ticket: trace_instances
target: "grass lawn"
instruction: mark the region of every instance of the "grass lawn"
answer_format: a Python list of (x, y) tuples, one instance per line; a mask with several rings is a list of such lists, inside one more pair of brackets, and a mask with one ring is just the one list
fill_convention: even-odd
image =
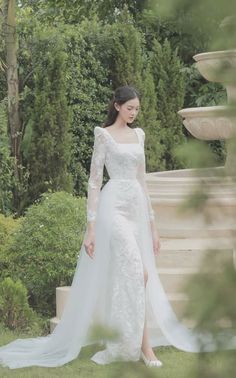
[[(102, 348), (96, 345), (92, 345), (83, 348), (78, 358), (62, 367), (56, 368), (48, 368), (34, 367), (18, 369), (11, 369), (0, 367), (0, 378), (10, 377), (25, 378), (31, 377), (34, 378), (59, 377), (68, 378), (72, 377), (89, 378), (121, 378), (147, 378), (151, 377), (168, 378), (196, 378), (200, 376), (196, 371), (198, 362), (199, 354), (182, 352), (172, 347), (155, 348), (156, 355), (163, 361), (164, 366), (160, 368), (147, 368), (141, 360), (134, 363), (122, 363), (118, 362), (102, 366), (97, 364), (90, 360), (90, 357), (97, 351)], [(221, 372), (225, 365), (225, 353), (206, 353), (206, 359), (215, 372), (211, 377), (222, 377)], [(23, 337), (25, 336), (1, 329), (1, 335), (0, 344), (3, 345), (13, 340), (17, 337)]]

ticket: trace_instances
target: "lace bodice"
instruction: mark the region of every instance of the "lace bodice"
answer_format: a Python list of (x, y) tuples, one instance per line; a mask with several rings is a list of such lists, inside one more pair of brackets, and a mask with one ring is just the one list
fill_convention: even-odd
[(95, 222), (100, 190), (102, 185), (104, 165), (105, 165), (110, 178), (113, 179), (137, 179), (142, 187), (147, 201), (151, 223), (154, 221), (154, 212), (152, 208), (150, 199), (145, 179), (146, 167), (144, 150), (145, 132), (140, 128), (135, 128), (138, 138), (138, 143), (117, 143), (108, 131), (104, 128), (96, 126), (94, 130), (94, 142), (93, 151), (90, 168), (90, 174), (88, 182), (87, 216), (87, 222)]

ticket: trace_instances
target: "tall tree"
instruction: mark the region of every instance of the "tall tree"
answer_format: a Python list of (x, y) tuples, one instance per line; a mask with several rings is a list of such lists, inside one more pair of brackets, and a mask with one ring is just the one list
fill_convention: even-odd
[(95, 126), (101, 125), (105, 117), (108, 100), (111, 96), (111, 90), (108, 75), (108, 64), (105, 65), (102, 61), (107, 50), (104, 45), (106, 37), (100, 23), (95, 19), (93, 20), (85, 20), (76, 28), (70, 25), (63, 26), (60, 31), (65, 41), (66, 51), (68, 56), (66, 68), (67, 88), (67, 100), (72, 114), (71, 129), (73, 136), (71, 148), (72, 154), (70, 170), (73, 176), (74, 188), (74, 193), (81, 196), (85, 195), (87, 190), (87, 182), (89, 173), (92, 150), (94, 135), (93, 131)]
[(114, 89), (121, 85), (132, 84), (141, 89), (141, 75), (143, 68), (143, 61), (142, 50), (144, 47), (144, 38), (141, 32), (135, 27), (135, 23), (133, 18), (130, 14), (128, 8), (124, 7), (118, 18), (116, 23), (105, 26), (107, 37), (107, 47), (109, 54), (105, 55), (109, 57), (109, 78)]
[(160, 143), (160, 123), (157, 118), (157, 99), (155, 91), (155, 87), (152, 72), (151, 74), (150, 64), (144, 70), (142, 74), (141, 102), (141, 109), (140, 113), (138, 117), (138, 125), (145, 130), (145, 144), (146, 166), (148, 172), (161, 170), (163, 168), (162, 163), (161, 157), (163, 148)]
[(33, 52), (34, 60), (34, 102), (32, 108), (32, 133), (28, 155), (29, 173), (30, 171), (29, 183), (30, 202), (36, 199), (44, 192), (48, 190), (54, 191), (59, 190), (71, 191), (71, 180), (67, 169), (70, 162), (70, 115), (66, 97), (66, 80), (65, 76), (66, 66), (66, 57), (65, 48), (63, 41), (57, 33), (52, 30), (47, 30), (35, 34), (35, 51)]
[[(14, 159), (14, 173), (16, 182), (20, 183), (22, 178), (21, 151), (20, 153), (22, 138), (22, 127), (19, 110), (19, 83), (18, 72), (17, 51), (18, 47), (17, 43), (16, 22), (16, 4), (15, 0), (5, 0), (2, 2), (3, 26), (3, 33), (5, 45), (5, 62), (4, 66), (6, 67), (7, 75), (7, 87), (8, 109), (8, 125), (10, 140), (11, 155)], [(19, 203), (19, 197), (18, 184), (14, 188), (14, 197), (15, 207), (17, 210)]]
[(157, 105), (158, 119), (160, 122), (160, 133), (162, 148), (163, 146), (162, 157), (163, 169), (171, 170), (181, 168), (181, 164), (175, 156), (174, 149), (185, 141), (184, 127), (180, 118), (176, 112), (182, 108), (184, 101), (185, 90), (184, 79), (184, 75), (182, 71), (182, 64), (177, 54), (177, 51), (172, 50), (169, 42), (166, 39), (162, 46), (157, 40), (154, 39), (152, 55), (152, 70), (155, 86), (155, 90), (157, 97)]

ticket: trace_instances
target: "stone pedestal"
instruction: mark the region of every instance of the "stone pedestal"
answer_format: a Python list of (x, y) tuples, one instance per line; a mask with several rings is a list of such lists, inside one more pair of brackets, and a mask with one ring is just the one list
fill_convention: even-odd
[(52, 318), (50, 321), (50, 332), (52, 332), (60, 320), (65, 306), (70, 289), (70, 286), (63, 286), (65, 287), (60, 287), (56, 288), (56, 317)]

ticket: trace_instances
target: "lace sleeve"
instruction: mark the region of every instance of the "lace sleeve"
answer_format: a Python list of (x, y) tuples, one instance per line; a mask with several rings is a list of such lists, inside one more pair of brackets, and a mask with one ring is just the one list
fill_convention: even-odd
[(87, 210), (87, 222), (95, 223), (97, 210), (97, 206), (99, 198), (100, 191), (103, 179), (103, 173), (105, 157), (105, 141), (103, 132), (100, 127), (95, 127), (94, 132), (94, 143), (92, 156), (91, 161), (90, 170), (90, 174), (88, 182)]
[[(137, 174), (137, 178), (141, 185), (143, 189), (144, 193), (146, 197), (149, 213), (150, 222), (154, 225), (155, 223), (155, 215), (154, 211), (152, 207), (150, 198), (146, 182), (146, 163), (145, 154), (143, 154), (143, 158), (140, 164), (139, 165)], [(141, 136), (141, 141), (144, 149), (145, 135), (144, 131), (140, 128), (139, 129)]]

